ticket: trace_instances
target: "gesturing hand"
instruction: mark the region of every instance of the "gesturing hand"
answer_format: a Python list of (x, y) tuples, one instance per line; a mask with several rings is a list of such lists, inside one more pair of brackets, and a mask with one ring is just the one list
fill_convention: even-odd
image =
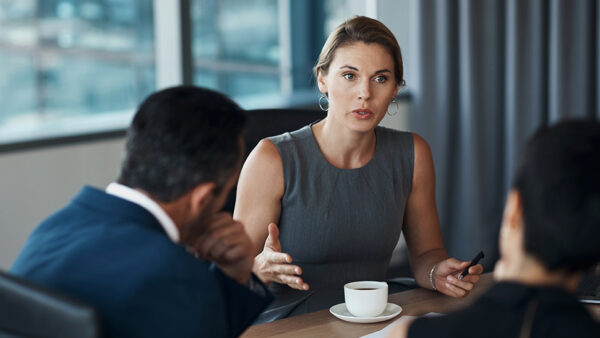
[(282, 253), (281, 244), (279, 240), (279, 232), (278, 227), (273, 223), (268, 224), (268, 235), (262, 252), (254, 258), (254, 262), (253, 271), (264, 283), (275, 282), (286, 284), (292, 288), (300, 290), (309, 290), (309, 285), (305, 283), (299, 275), (303, 272), (299, 266), (290, 264), (292, 260), (291, 256), (286, 253)]
[(438, 263), (434, 271), (433, 278), (436, 287), (439, 292), (454, 297), (462, 297), (468, 294), (469, 291), (473, 289), (475, 283), (479, 282), (480, 275), (483, 271), (482, 265), (478, 264), (469, 268), (468, 274), (461, 280), (457, 280), (460, 273), (471, 263), (468, 261), (460, 261), (454, 258), (448, 258)]
[(252, 255), (253, 249), (253, 245), (251, 240), (247, 234), (242, 223), (235, 221), (229, 213), (222, 212), (215, 215), (211, 218), (209, 227), (206, 233), (201, 236), (190, 250), (194, 252), (200, 258), (212, 261), (228, 276), (242, 284), (246, 284), (250, 278), (253, 261)]

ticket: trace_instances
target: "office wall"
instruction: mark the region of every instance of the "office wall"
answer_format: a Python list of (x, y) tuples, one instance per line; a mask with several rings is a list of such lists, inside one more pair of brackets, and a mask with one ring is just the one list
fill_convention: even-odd
[(66, 204), (82, 185), (87, 184), (103, 188), (116, 177), (124, 145), (123, 138), (114, 139), (36, 149), (16, 152), (0, 153), (0, 269), (8, 269), (19, 252), (28, 236), (38, 223), (54, 211)]

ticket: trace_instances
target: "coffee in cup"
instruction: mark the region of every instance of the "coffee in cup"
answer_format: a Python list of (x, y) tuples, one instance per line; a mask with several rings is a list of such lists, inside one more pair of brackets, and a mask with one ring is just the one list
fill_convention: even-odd
[(368, 281), (358, 281), (345, 284), (344, 289), (345, 303), (349, 312), (356, 317), (374, 317), (383, 313), (387, 305), (388, 291), (388, 286), (386, 282)]

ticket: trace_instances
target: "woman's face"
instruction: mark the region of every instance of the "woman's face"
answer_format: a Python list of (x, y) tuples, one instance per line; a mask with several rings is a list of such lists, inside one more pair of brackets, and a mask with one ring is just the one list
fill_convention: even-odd
[(392, 57), (384, 47), (376, 43), (366, 44), (362, 42), (358, 42), (338, 48), (326, 74), (319, 72), (318, 79), (319, 90), (323, 93), (328, 93), (329, 109), (328, 117), (352, 130), (359, 131), (370, 131), (376, 127), (385, 115), (391, 100), (397, 94), (398, 88), (394, 76), (394, 63)]

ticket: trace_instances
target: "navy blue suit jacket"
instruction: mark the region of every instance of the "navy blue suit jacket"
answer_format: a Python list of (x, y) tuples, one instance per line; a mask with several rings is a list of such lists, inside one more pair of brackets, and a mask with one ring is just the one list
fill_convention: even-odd
[(224, 275), (216, 266), (198, 259), (186, 252), (185, 248), (172, 242), (153, 215), (138, 205), (91, 187), (84, 187), (69, 205), (48, 218), (32, 233), (25, 246), (11, 268), (11, 272), (39, 284), (61, 291), (65, 294), (94, 306), (99, 312), (102, 320), (104, 335), (112, 337), (227, 337), (240, 335), (254, 320), (273, 298), (270, 294), (260, 295)]

